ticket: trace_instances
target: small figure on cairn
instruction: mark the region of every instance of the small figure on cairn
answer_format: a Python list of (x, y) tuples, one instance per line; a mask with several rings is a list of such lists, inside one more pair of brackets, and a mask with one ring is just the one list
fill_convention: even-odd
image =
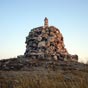
[(48, 19), (49, 18), (45, 17), (44, 22), (44, 27), (48, 27)]

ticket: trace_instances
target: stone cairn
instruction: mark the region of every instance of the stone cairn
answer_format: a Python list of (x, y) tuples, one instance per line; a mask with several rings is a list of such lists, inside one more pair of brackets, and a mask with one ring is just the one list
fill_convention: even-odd
[(78, 57), (77, 55), (73, 55), (69, 54), (66, 48), (65, 47), (64, 43), (64, 39), (59, 29), (53, 26), (49, 26), (48, 24), (48, 20), (45, 16), (44, 22), (44, 26), (39, 27), (32, 29), (29, 33), (29, 34), (26, 38), (26, 43), (25, 41), (26, 45), (26, 50), (24, 54), (25, 57), (29, 57), (39, 59), (55, 60), (70, 61), (78, 61)]

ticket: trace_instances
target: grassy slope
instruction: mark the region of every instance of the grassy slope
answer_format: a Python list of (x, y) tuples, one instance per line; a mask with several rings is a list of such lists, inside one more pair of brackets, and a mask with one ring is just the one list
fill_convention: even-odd
[(49, 68), (47, 69), (41, 68), (40, 70), (28, 71), (0, 71), (0, 88), (88, 88), (88, 70), (73, 70), (75, 69), (71, 70), (61, 70), (58, 68), (57, 70), (53, 70)]

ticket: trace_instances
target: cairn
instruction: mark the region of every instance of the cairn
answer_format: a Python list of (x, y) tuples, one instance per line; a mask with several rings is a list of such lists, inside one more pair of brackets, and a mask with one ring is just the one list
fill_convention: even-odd
[(28, 57), (40, 59), (56, 60), (69, 61), (78, 61), (78, 57), (77, 55), (73, 55), (69, 54), (66, 48), (65, 47), (64, 43), (64, 39), (62, 35), (62, 34), (59, 29), (53, 26), (49, 26), (48, 22), (48, 18), (45, 17), (44, 22), (44, 26), (39, 27), (35, 28), (34, 28), (31, 30), (26, 38), (26, 43), (25, 41), (26, 45), (26, 50), (24, 54), (25, 57)]

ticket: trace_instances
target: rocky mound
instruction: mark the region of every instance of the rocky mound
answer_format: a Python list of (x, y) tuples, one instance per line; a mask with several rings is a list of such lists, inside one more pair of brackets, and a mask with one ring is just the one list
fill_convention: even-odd
[(25, 57), (39, 58), (43, 59), (47, 59), (52, 60), (50, 59), (59, 60), (68, 60), (66, 61), (71, 60), (78, 61), (78, 56), (76, 55), (70, 55), (65, 47), (64, 43), (64, 39), (59, 29), (53, 26), (48, 26), (48, 20), (46, 17), (44, 21), (44, 26), (35, 28), (30, 31), (28, 36), (26, 38), (26, 43), (25, 41), (26, 45), (26, 50), (24, 56), (25, 54)]
[(67, 71), (68, 70), (80, 70), (84, 71), (86, 67), (87, 69), (88, 67), (88, 65), (82, 63), (71, 61), (61, 61), (49, 60), (45, 59), (41, 60), (43, 59), (39, 59), (25, 58), (10, 58), (12, 59), (2, 60), (0, 62), (0, 70), (9, 71), (35, 71), (44, 70), (42, 69), (47, 70), (48, 70), (48, 69), (52, 71), (53, 70), (62, 70), (60, 71), (65, 70)]
[[(46, 17), (44, 21), (44, 26), (35, 28), (30, 31), (28, 36), (26, 38), (26, 50), (24, 54), (24, 55), (19, 56), (16, 58), (9, 59), (5, 60), (1, 60), (0, 63), (0, 70), (29, 70), (34, 68), (39, 69), (43, 66), (44, 68), (49, 67), (50, 64), (52, 64), (51, 67), (56, 66), (54, 65), (59, 66), (60, 63), (65, 63), (67, 61), (69, 63), (71, 61), (77, 62), (78, 61), (78, 57), (77, 55), (73, 55), (69, 54), (66, 48), (65, 47), (64, 43), (64, 39), (59, 29), (53, 26), (48, 26), (48, 20)], [(56, 63), (58, 64), (54, 64), (54, 62)], [(37, 67), (39, 68), (36, 68)]]
[(44, 21), (44, 25), (45, 26), (32, 29), (28, 36), (27, 35), (26, 41), (27, 47), (26, 45), (26, 50), (24, 54), (25, 55), (21, 55), (16, 58), (12, 58), (4, 60), (0, 60), (0, 88), (87, 88), (88, 86), (88, 64), (79, 63), (78, 60), (78, 56), (69, 54), (66, 48), (65, 49), (64, 41), (63, 37), (60, 31), (60, 30), (53, 26), (48, 26), (48, 20), (46, 17)]

